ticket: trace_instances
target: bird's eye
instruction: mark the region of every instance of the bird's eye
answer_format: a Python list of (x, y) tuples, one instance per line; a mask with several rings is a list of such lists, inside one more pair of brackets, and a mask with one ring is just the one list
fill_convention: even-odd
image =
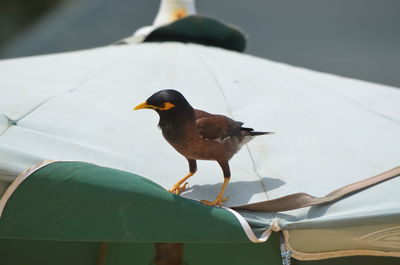
[(158, 108), (161, 110), (169, 110), (173, 108), (174, 107), (176, 106), (170, 102), (164, 102), (162, 106), (163, 107)]

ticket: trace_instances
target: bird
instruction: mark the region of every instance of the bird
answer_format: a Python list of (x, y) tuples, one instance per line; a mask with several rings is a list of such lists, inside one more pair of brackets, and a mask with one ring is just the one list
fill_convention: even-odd
[(224, 192), (230, 180), (231, 176), (229, 161), (240, 149), (244, 145), (256, 136), (268, 134), (273, 132), (265, 132), (255, 131), (251, 128), (243, 127), (243, 122), (236, 121), (224, 115), (213, 114), (193, 108), (186, 99), (179, 91), (172, 89), (165, 89), (157, 92), (152, 95), (144, 102), (136, 106), (133, 110), (146, 109), (150, 109), (155, 110), (158, 114), (160, 119), (158, 125), (165, 139), (173, 148), (187, 159), (189, 166), (189, 173), (183, 178), (173, 185), (169, 192), (179, 195), (186, 190), (188, 184), (186, 181), (197, 172), (197, 160), (215, 160), (220, 166), (223, 173), (224, 181), (215, 201), (201, 200), (201, 203), (211, 206), (222, 206), (224, 202), (229, 198), (224, 198)]

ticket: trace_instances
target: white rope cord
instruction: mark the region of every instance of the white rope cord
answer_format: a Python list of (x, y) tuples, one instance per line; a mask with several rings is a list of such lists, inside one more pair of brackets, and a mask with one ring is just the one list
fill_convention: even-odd
[(229, 211), (230, 212), (237, 218), (241, 225), (245, 233), (249, 239), (251, 241), (254, 243), (261, 243), (266, 242), (269, 237), (270, 236), (272, 231), (271, 228), (266, 229), (258, 239), (256, 235), (255, 235), (247, 221), (238, 213), (235, 211), (229, 208), (223, 206), (222, 208), (223, 208)]
[(4, 208), (7, 202), (13, 193), (23, 181), (33, 173), (38, 170), (56, 161), (52, 160), (46, 160), (36, 164), (20, 173), (10, 185), (7, 189), (3, 195), (0, 200), (0, 218), (1, 218)]

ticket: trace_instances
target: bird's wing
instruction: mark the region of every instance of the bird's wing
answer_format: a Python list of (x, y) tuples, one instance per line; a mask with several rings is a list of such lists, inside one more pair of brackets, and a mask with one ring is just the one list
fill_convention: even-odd
[(242, 122), (238, 122), (231, 119), (225, 116), (221, 115), (216, 115), (212, 114), (199, 110), (195, 110), (196, 118), (196, 126), (199, 133), (203, 138), (211, 140), (222, 140), (230, 136), (234, 135), (241, 130)]
[(195, 112), (195, 119), (197, 120), (201, 118), (213, 116), (214, 115), (207, 112), (200, 110), (196, 109), (194, 110)]

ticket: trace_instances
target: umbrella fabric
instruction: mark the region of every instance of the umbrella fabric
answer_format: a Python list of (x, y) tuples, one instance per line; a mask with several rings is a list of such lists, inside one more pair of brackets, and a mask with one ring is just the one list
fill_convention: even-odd
[(0, 238), (35, 239), (62, 241), (123, 242), (223, 242), (248, 241), (241, 228), (240, 224), (234, 216), (224, 209), (207, 207), (197, 202), (176, 196), (149, 180), (131, 173), (80, 162), (55, 162), (44, 166), (27, 177), (9, 199), (0, 219)]
[[(9, 181), (23, 170), (44, 159), (84, 161), (133, 173), (149, 179), (167, 189), (188, 172), (186, 161), (167, 144), (156, 127), (158, 116), (151, 111), (131, 112), (132, 107), (144, 100), (155, 91), (168, 87), (180, 90), (194, 107), (214, 113), (226, 114), (258, 130), (276, 131), (274, 136), (258, 137), (242, 149), (231, 161), (232, 181), (225, 192), (229, 199), (226, 205), (231, 206), (267, 200), (298, 192), (304, 192), (317, 196), (322, 196), (340, 187), (398, 166), (400, 154), (400, 92), (394, 88), (311, 71), (217, 48), (178, 43), (145, 43), (138, 45), (113, 46), (76, 52), (4, 61), (0, 63), (1, 86), (0, 109), (0, 174), (4, 181)], [(400, 248), (398, 237), (399, 204), (398, 197), (399, 179), (393, 179), (331, 205), (314, 207), (279, 213), (264, 213), (240, 212), (254, 228), (265, 230), (274, 219), (286, 233), (286, 240), (298, 257), (312, 258), (315, 253), (327, 256), (350, 255), (354, 249), (372, 250), (374, 254), (398, 255)], [(190, 180), (190, 189), (182, 196), (194, 199), (214, 199), (223, 180), (221, 171), (216, 162), (203, 161), (198, 164), (198, 172)], [(301, 244), (306, 239), (314, 244)]]

